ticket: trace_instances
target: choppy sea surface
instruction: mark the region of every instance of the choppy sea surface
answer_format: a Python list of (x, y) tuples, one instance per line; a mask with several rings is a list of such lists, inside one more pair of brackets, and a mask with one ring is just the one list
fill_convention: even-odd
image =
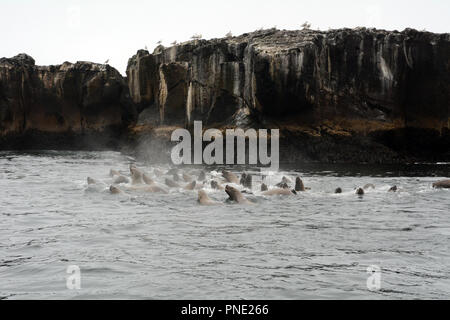
[[(340, 165), (298, 165), (273, 172), (263, 178), (257, 168), (245, 168), (254, 175), (253, 194), (245, 194), (255, 205), (229, 204), (225, 191), (211, 189), (208, 182), (204, 187), (211, 198), (219, 202), (217, 206), (201, 206), (197, 201), (197, 192), (173, 188), (166, 194), (133, 191), (123, 184), (124, 194), (114, 195), (108, 191), (113, 179), (109, 175), (110, 168), (120, 170), (125, 175), (129, 173), (129, 165), (133, 163), (162, 184), (164, 177), (152, 176), (154, 168), (166, 172), (170, 166), (141, 163), (129, 156), (116, 152), (85, 152), (38, 151), (34, 152), (0, 152), (0, 298), (7, 299), (428, 299), (450, 299), (450, 190), (432, 188), (431, 183), (450, 176), (450, 164), (419, 164), (406, 166)], [(291, 196), (262, 196), (259, 191), (261, 180), (270, 185), (276, 184), (284, 175), (293, 181), (299, 175), (310, 190)], [(81, 289), (69, 289), (67, 268), (73, 265), (79, 266)], [(220, 179), (221, 168), (205, 168), (208, 179)], [(361, 197), (355, 194), (354, 189), (369, 183), (376, 185)], [(195, 176), (199, 168), (191, 167), (183, 170)], [(97, 179), (97, 184), (87, 185), (86, 177)], [(381, 271), (374, 274), (366, 272), (370, 266)], [(398, 186), (397, 193), (387, 192), (392, 185)], [(343, 194), (333, 194), (336, 187), (343, 188)], [(237, 174), (243, 171), (232, 167)]]

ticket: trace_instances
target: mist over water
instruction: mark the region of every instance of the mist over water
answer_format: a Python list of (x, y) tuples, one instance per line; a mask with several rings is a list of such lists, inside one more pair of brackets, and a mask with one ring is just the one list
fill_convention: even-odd
[[(265, 183), (274, 185), (285, 175), (293, 181), (298, 175), (311, 190), (291, 196), (262, 197), (259, 193), (258, 168), (246, 168), (254, 177), (253, 195), (247, 195), (256, 205), (238, 205), (225, 202), (228, 196), (222, 191), (205, 188), (211, 198), (222, 203), (218, 206), (200, 206), (197, 201), (197, 191), (170, 189), (169, 194), (127, 192), (121, 195), (112, 195), (108, 190), (113, 178), (108, 176), (111, 168), (127, 173), (131, 163), (150, 173), (156, 167), (165, 172), (170, 166), (141, 163), (126, 155), (116, 152), (87, 152), (39, 151), (23, 153), (0, 151), (0, 298), (15, 299), (109, 299), (283, 299), (328, 298), (337, 299), (450, 298), (450, 190), (431, 189), (432, 182), (449, 176), (450, 164), (421, 164), (406, 166), (340, 165), (322, 165), (316, 164), (285, 167), (264, 178)], [(66, 286), (66, 267), (77, 264), (81, 270), (81, 290), (69, 290)], [(367, 289), (367, 268), (370, 264), (381, 267), (381, 290), (372, 292)], [(361, 197), (354, 194), (354, 189), (371, 182), (377, 187)], [(221, 168), (207, 167), (208, 177), (219, 176)], [(100, 180), (99, 184), (87, 186), (87, 176)], [(386, 192), (394, 184), (400, 188), (396, 193)], [(336, 187), (344, 189), (342, 194), (333, 194)], [(243, 168), (229, 167), (240, 174)], [(201, 167), (184, 168), (189, 172)]]

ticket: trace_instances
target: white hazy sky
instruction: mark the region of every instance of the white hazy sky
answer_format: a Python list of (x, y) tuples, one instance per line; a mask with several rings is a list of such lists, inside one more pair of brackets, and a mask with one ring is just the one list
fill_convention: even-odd
[(137, 50), (146, 47), (152, 51), (157, 41), (162, 40), (164, 45), (168, 45), (175, 40), (186, 41), (195, 33), (201, 33), (205, 39), (222, 37), (229, 31), (236, 35), (262, 28), (299, 29), (303, 22), (309, 21), (314, 29), (326, 30), (332, 28), (364, 26), (400, 31), (408, 27), (440, 33), (450, 32), (450, 0), (305, 0), (192, 0), (188, 1), (160, 0), (156, 1), (130, 0), (117, 1), (113, 0), (0, 0), (0, 26), (1, 34), (0, 57), (10, 57), (22, 52), (31, 54), (39, 65), (59, 64), (65, 61), (90, 61), (102, 63), (109, 59), (111, 64), (124, 74), (128, 60)]

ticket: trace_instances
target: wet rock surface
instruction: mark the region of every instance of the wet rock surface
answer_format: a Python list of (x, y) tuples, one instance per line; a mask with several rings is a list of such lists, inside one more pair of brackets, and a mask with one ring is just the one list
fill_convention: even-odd
[(112, 67), (88, 62), (78, 62), (74, 64), (68, 62), (54, 66), (36, 66), (33, 58), (25, 54), (21, 54), (9, 59), (4, 58), (0, 59), (0, 145), (2, 149), (11, 148), (15, 149), (30, 148), (56, 148), (109, 147), (115, 145), (118, 137), (126, 132), (128, 126), (134, 123), (137, 113), (128, 93), (127, 85), (120, 73)]
[(105, 140), (98, 139), (100, 145), (112, 145), (120, 137), (127, 139), (127, 150), (139, 153), (151, 146), (158, 146), (158, 156), (169, 154), (163, 150), (171, 146), (170, 133), (177, 127), (190, 128), (195, 120), (203, 120), (203, 128), (280, 128), (281, 162), (319, 161), (324, 162), (361, 162), (378, 163), (423, 161), (450, 161), (449, 107), (450, 103), (450, 34), (436, 34), (407, 29), (402, 32), (357, 28), (325, 31), (304, 30), (294, 31), (271, 29), (218, 39), (189, 41), (167, 48), (160, 46), (152, 53), (142, 49), (129, 59), (126, 78), (109, 66), (83, 62), (45, 67), (36, 66), (33, 59), (26, 55), (0, 60), (0, 124), (1, 148), (18, 148), (28, 144), (34, 146), (52, 136), (57, 145), (74, 145), (92, 141), (90, 134), (102, 136)]
[(179, 123), (189, 128), (194, 120), (202, 120), (208, 127), (238, 127), (281, 128), (281, 148), (291, 155), (284, 161), (367, 162), (400, 162), (421, 159), (449, 159), (450, 55), (450, 35), (425, 32), (407, 29), (402, 32), (359, 28), (332, 30), (325, 32), (312, 30), (290, 31), (271, 29), (220, 39), (190, 41), (168, 48), (158, 47), (153, 54), (142, 50), (130, 59), (127, 73), (131, 96), (139, 104), (147, 118), (140, 117), (140, 124), (166, 125)]

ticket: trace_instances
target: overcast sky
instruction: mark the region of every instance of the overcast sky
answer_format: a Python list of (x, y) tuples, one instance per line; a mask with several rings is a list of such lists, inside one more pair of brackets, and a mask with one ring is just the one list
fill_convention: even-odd
[(65, 61), (75, 62), (84, 60), (102, 63), (109, 59), (111, 65), (117, 68), (121, 73), (125, 73), (127, 61), (137, 50), (146, 47), (151, 51), (161, 39), (166, 46), (175, 40), (186, 41), (195, 33), (201, 33), (205, 39), (222, 37), (229, 31), (236, 35), (262, 28), (297, 29), (306, 21), (310, 21), (313, 29), (321, 29), (363, 26), (380, 28), (400, 31), (408, 27), (440, 33), (450, 32), (450, 0), (307, 0), (228, 0), (224, 1), (206, 0), (175, 1), (113, 0), (0, 0), (0, 26), (2, 41), (0, 48), (0, 57), (10, 57), (22, 52), (31, 54), (39, 65), (59, 64)]

